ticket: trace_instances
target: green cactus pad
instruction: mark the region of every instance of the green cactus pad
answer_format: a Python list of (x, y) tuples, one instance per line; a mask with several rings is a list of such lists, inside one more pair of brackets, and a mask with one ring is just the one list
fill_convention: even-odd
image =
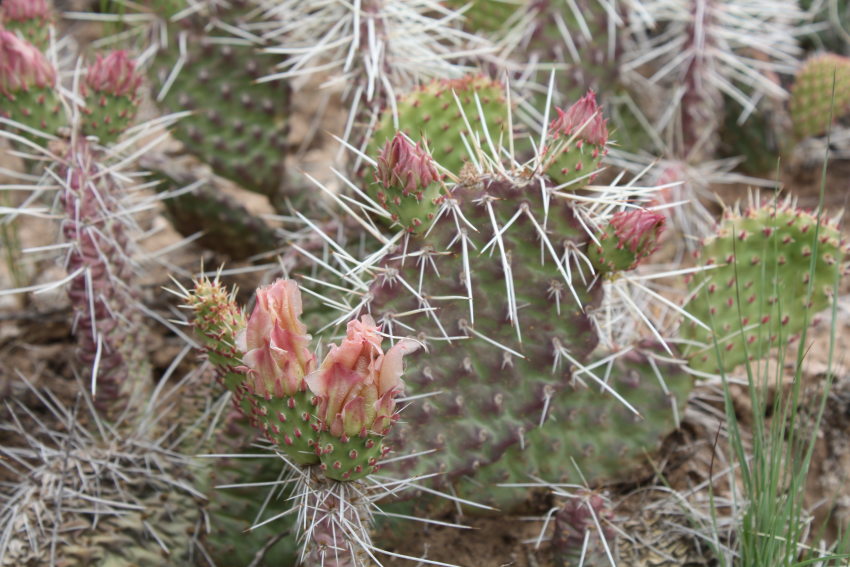
[(132, 125), (135, 119), (139, 100), (133, 97), (114, 95), (106, 93), (93, 93), (91, 100), (87, 101), (85, 116), (82, 121), (81, 127), (83, 134), (97, 136), (102, 145), (108, 145), (112, 143), (128, 128)]
[[(428, 347), (407, 357), (406, 394), (434, 394), (406, 408), (389, 435), (388, 445), (401, 455), (436, 448), (427, 458), (405, 459), (394, 464), (409, 474), (442, 471), (441, 480), (468, 474), (498, 459), (509, 446), (518, 442), (537, 425), (545, 406), (563, 402), (569, 382), (569, 363), (556, 364), (555, 344), (563, 345), (577, 361), (585, 358), (597, 342), (590, 321), (564, 284), (564, 277), (541, 242), (536, 224), (542, 228), (544, 213), (539, 182), (492, 177), (457, 185), (449, 198), (476, 229), (465, 230), (468, 270), (464, 267), (464, 242), (451, 211), (440, 217), (424, 240), (410, 240), (406, 256), (391, 252), (373, 289), (370, 309), (388, 333), (406, 334), (405, 328), (417, 329)], [(562, 258), (566, 248), (584, 242), (585, 235), (567, 202), (553, 198), (549, 203), (547, 233), (558, 258)], [(507, 264), (511, 272), (522, 342), (518, 341), (516, 328), (507, 318), (510, 307), (504, 269)], [(597, 301), (599, 285), (591, 292), (579, 284), (576, 291), (585, 307)], [(499, 226), (503, 252), (495, 241), (487, 247), (495, 233), (490, 212)], [(469, 311), (468, 289), (472, 290), (474, 318)], [(428, 299), (429, 305), (422, 305), (417, 296)]]
[[(679, 366), (650, 359), (655, 350), (664, 357), (664, 352), (649, 345), (614, 359), (608, 385), (640, 412), (638, 416), (610, 394), (602, 393), (594, 380), (584, 377), (587, 387), (576, 384), (553, 405), (544, 425), (527, 433), (522, 445), (512, 445), (499, 462), (480, 469), (474, 479), (462, 483), (459, 489), (461, 494), (477, 502), (489, 504), (505, 512), (510, 511), (525, 500), (526, 492), (516, 488), (494, 486), (500, 484), (529, 483), (532, 476), (551, 483), (597, 484), (653, 471), (648, 460), (661, 446), (663, 439), (677, 428), (676, 416), (682, 416), (694, 380)], [(597, 376), (605, 375), (605, 368), (596, 368)]]
[[(34, 45), (42, 51), (46, 51), (50, 44), (50, 28), (54, 23), (52, 3), (46, 0), (30, 0), (30, 5), (22, 12), (17, 13), (23, 17), (10, 17), (6, 10), (0, 4), (0, 26), (17, 34)], [(30, 15), (33, 17), (25, 17)]]
[[(742, 215), (727, 213), (715, 236), (708, 238), (703, 246), (699, 263), (711, 269), (696, 274), (691, 283), (698, 292), (686, 308), (692, 315), (712, 328), (713, 332), (688, 321), (682, 325), (682, 337), (704, 346), (687, 346), (685, 353), (692, 368), (704, 372), (729, 371), (739, 364), (762, 357), (782, 340), (795, 340), (803, 330), (805, 321), (831, 303), (834, 285), (842, 271), (847, 248), (836, 226), (822, 218), (819, 226), (816, 217), (785, 202), (747, 209)], [(716, 340), (720, 362), (715, 351)], [(813, 294), (807, 295), (810, 284)]]
[(351, 481), (359, 479), (377, 470), (377, 461), (384, 455), (383, 436), (372, 434), (368, 434), (362, 437), (357, 437), (340, 439), (326, 431), (321, 433), (320, 440), (322, 470), (328, 478), (339, 481)]
[[(457, 80), (436, 80), (400, 97), (396, 102), (398, 117), (398, 128), (394, 121), (392, 108), (385, 109), (378, 126), (372, 137), (367, 153), (376, 157), (380, 149), (400, 130), (406, 133), (415, 142), (424, 142), (437, 162), (449, 171), (459, 174), (469, 157), (461, 135), (470, 136), (462, 114), (466, 116), (472, 128), (483, 138), (484, 128), (480, 125), (481, 117), (474, 96), (478, 95), (490, 135), (495, 141), (503, 132), (507, 110), (504, 89), (501, 84), (481, 76), (468, 76)], [(460, 110), (452, 92), (457, 94), (463, 113)]]
[[(159, 52), (151, 68), (155, 97), (170, 78), (174, 79), (160, 105), (169, 112), (192, 111), (192, 115), (178, 121), (173, 130), (174, 136), (184, 143), (189, 151), (211, 166), (217, 174), (234, 181), (246, 189), (267, 195), (276, 207), (283, 207), (284, 157), (286, 153), (289, 109), (289, 88), (284, 81), (257, 83), (258, 79), (273, 72), (274, 59), (259, 53), (255, 47), (236, 44), (224, 44), (204, 35), (200, 24), (193, 28), (178, 29), (175, 25), (168, 48)], [(179, 36), (184, 33), (187, 40), (186, 59), (175, 79), (172, 72), (179, 61)], [(240, 11), (235, 9), (220, 16), (225, 22), (238, 17)]]
[[(169, 217), (176, 230), (185, 236), (190, 236), (203, 231), (198, 243), (216, 252), (229, 255), (233, 259), (243, 259), (275, 249), (281, 242), (274, 230), (260, 218), (252, 214), (234, 198), (223, 192), (214, 179), (206, 179), (191, 191), (164, 200)], [(162, 182), (157, 187), (157, 191), (170, 191), (190, 185), (195, 179), (183, 173), (161, 171), (157, 172)]]
[(834, 121), (850, 112), (850, 58), (832, 54), (822, 54), (809, 59), (803, 66), (799, 72), (791, 92), (789, 106), (795, 134), (798, 138), (802, 138), (821, 135), (831, 127), (830, 115)]
[(500, 30), (513, 15), (529, 4), (529, 0), (447, 0), (445, 4), (449, 9), (458, 10), (468, 5), (472, 5), (464, 14), (464, 28), (474, 33), (491, 33)]
[[(0, 116), (12, 120), (29, 127), (50, 134), (56, 134), (67, 122), (58, 97), (54, 89), (49, 87), (42, 88), (34, 87), (28, 90), (6, 95), (0, 93)], [(44, 144), (44, 138), (20, 130), (21, 135), (39, 144)]]
[(251, 413), (257, 420), (267, 437), (271, 441), (296, 464), (304, 466), (320, 463), (316, 451), (319, 428), (313, 415), (315, 404), (314, 395), (308, 391), (301, 391), (292, 396), (274, 397), (265, 397), (250, 393), (245, 396), (251, 407)]

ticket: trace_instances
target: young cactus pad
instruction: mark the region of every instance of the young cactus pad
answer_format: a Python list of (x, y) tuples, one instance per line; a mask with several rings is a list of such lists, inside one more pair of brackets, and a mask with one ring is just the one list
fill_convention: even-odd
[[(386, 108), (372, 137), (368, 155), (377, 156), (381, 148), (401, 130), (415, 142), (426, 144), (433, 158), (450, 172), (459, 173), (468, 158), (464, 138), (468, 139), (473, 134), (483, 136), (485, 127), (493, 139), (498, 139), (503, 129), (507, 103), (502, 85), (483, 76), (468, 76), (461, 79), (449, 80), (435, 80), (401, 97), (396, 102), (398, 123), (394, 120), (393, 107)], [(479, 112), (476, 97), (480, 104), (483, 112)], [(485, 124), (480, 123), (483, 115)]]
[(834, 286), (842, 272), (847, 248), (835, 224), (794, 207), (789, 201), (749, 208), (743, 214), (727, 213), (716, 234), (704, 242), (699, 263), (710, 268), (697, 274), (692, 280), (696, 295), (686, 308), (696, 318), (709, 326), (712, 331), (689, 321), (683, 324), (682, 337), (701, 346), (687, 346), (684, 352), (692, 368), (704, 372), (730, 371), (739, 364), (763, 357), (771, 347), (797, 338), (814, 314), (828, 307), (832, 299)]

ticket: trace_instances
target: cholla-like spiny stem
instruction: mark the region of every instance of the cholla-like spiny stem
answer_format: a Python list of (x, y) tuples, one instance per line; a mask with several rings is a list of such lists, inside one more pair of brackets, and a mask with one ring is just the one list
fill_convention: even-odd
[(126, 346), (132, 334), (134, 291), (130, 285), (133, 275), (131, 256), (132, 244), (128, 235), (127, 221), (123, 216), (121, 200), (124, 189), (119, 179), (97, 161), (96, 153), (89, 143), (76, 137), (65, 150), (65, 160), (58, 169), (61, 190), (60, 199), (66, 216), (62, 226), (63, 237), (71, 246), (66, 260), (67, 270), (72, 276), (67, 290), (75, 312), (74, 327), (79, 343), (78, 357), (91, 369), (93, 391), (100, 407), (118, 400), (125, 389), (129, 373)]
[(431, 77), (459, 77), (469, 69), (457, 62), (463, 58), (483, 54), (490, 49), (488, 42), (460, 30), (461, 15), (431, 0), (373, 0), (328, 2), (324, 0), (284, 0), (267, 3), (268, 30), (265, 35), (268, 40), (281, 43), (267, 51), (287, 56), (278, 72), (263, 80), (308, 78), (327, 69), (337, 69), (341, 71), (333, 81), (346, 86), (347, 96), (352, 102), (352, 120), (362, 105), (374, 112), (379, 110), (387, 103), (395, 99), (396, 92), (405, 90)]

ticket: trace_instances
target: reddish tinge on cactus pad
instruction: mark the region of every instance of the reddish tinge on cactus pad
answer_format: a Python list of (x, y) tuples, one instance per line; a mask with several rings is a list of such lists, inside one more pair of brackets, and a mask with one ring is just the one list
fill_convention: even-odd
[(614, 214), (604, 232), (599, 238), (600, 244), (589, 243), (588, 256), (595, 268), (601, 272), (630, 270), (636, 268), (641, 260), (652, 254), (656, 249), (665, 225), (665, 218), (663, 214), (643, 209), (632, 209)]
[(427, 151), (418, 143), (414, 145), (403, 133), (399, 132), (386, 143), (377, 159), (377, 165), (374, 176), (376, 181), (380, 186), (377, 196), (380, 203), (391, 215), (392, 222), (397, 223), (410, 232), (414, 232), (425, 223), (433, 219), (439, 205), (441, 188), (440, 177), (433, 159)]
[(0, 6), (0, 25), (13, 32), (19, 32), (21, 36), (41, 49), (47, 48), (50, 37), (50, 25), (53, 19), (52, 9), (48, 0), (4, 0)]
[(603, 117), (601, 108), (598, 104), (593, 90), (589, 90), (585, 96), (565, 110), (556, 107), (558, 115), (548, 126), (548, 138), (543, 161), (545, 171), (559, 184), (568, 184), (584, 178), (593, 179), (593, 172), (600, 167), (602, 158), (607, 154), (608, 131), (607, 120)]
[(32, 44), (19, 38), (12, 32), (0, 28), (0, 116), (13, 120), (31, 128), (54, 133), (61, 121), (60, 105), (55, 90), (57, 73), (44, 55)]
[(139, 102), (138, 91), (143, 78), (137, 71), (135, 65), (128, 57), (126, 52), (119, 50), (104, 56), (98, 55), (96, 61), (88, 69), (83, 86), (86, 105), (84, 112), (86, 116), (82, 125), (83, 134), (97, 136), (102, 144), (107, 144), (115, 140), (134, 120)]

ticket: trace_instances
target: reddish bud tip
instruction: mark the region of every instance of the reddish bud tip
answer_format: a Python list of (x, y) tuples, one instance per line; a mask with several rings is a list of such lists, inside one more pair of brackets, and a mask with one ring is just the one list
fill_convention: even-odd
[(432, 157), (418, 144), (414, 145), (399, 131), (395, 136), (384, 145), (377, 160), (377, 167), (375, 171), (375, 179), (387, 188), (396, 187), (401, 187), (405, 195), (417, 193), (439, 179), (439, 175)]
[(607, 122), (602, 116), (601, 109), (598, 105), (594, 90), (589, 90), (585, 96), (575, 103), (566, 111), (556, 107), (558, 117), (549, 124), (549, 132), (555, 137), (577, 135), (579, 139), (598, 145), (605, 145), (608, 139)]
[(9, 95), (19, 91), (26, 91), (33, 87), (46, 87), (54, 84), (56, 79), (56, 73), (47, 59), (36, 47), (9, 31), (0, 29), (0, 93)]
[(89, 68), (85, 80), (85, 86), (97, 93), (106, 93), (116, 96), (128, 96), (134, 99), (143, 78), (136, 71), (135, 64), (129, 59), (125, 51), (119, 50), (111, 53), (104, 57), (98, 54), (97, 59)]

